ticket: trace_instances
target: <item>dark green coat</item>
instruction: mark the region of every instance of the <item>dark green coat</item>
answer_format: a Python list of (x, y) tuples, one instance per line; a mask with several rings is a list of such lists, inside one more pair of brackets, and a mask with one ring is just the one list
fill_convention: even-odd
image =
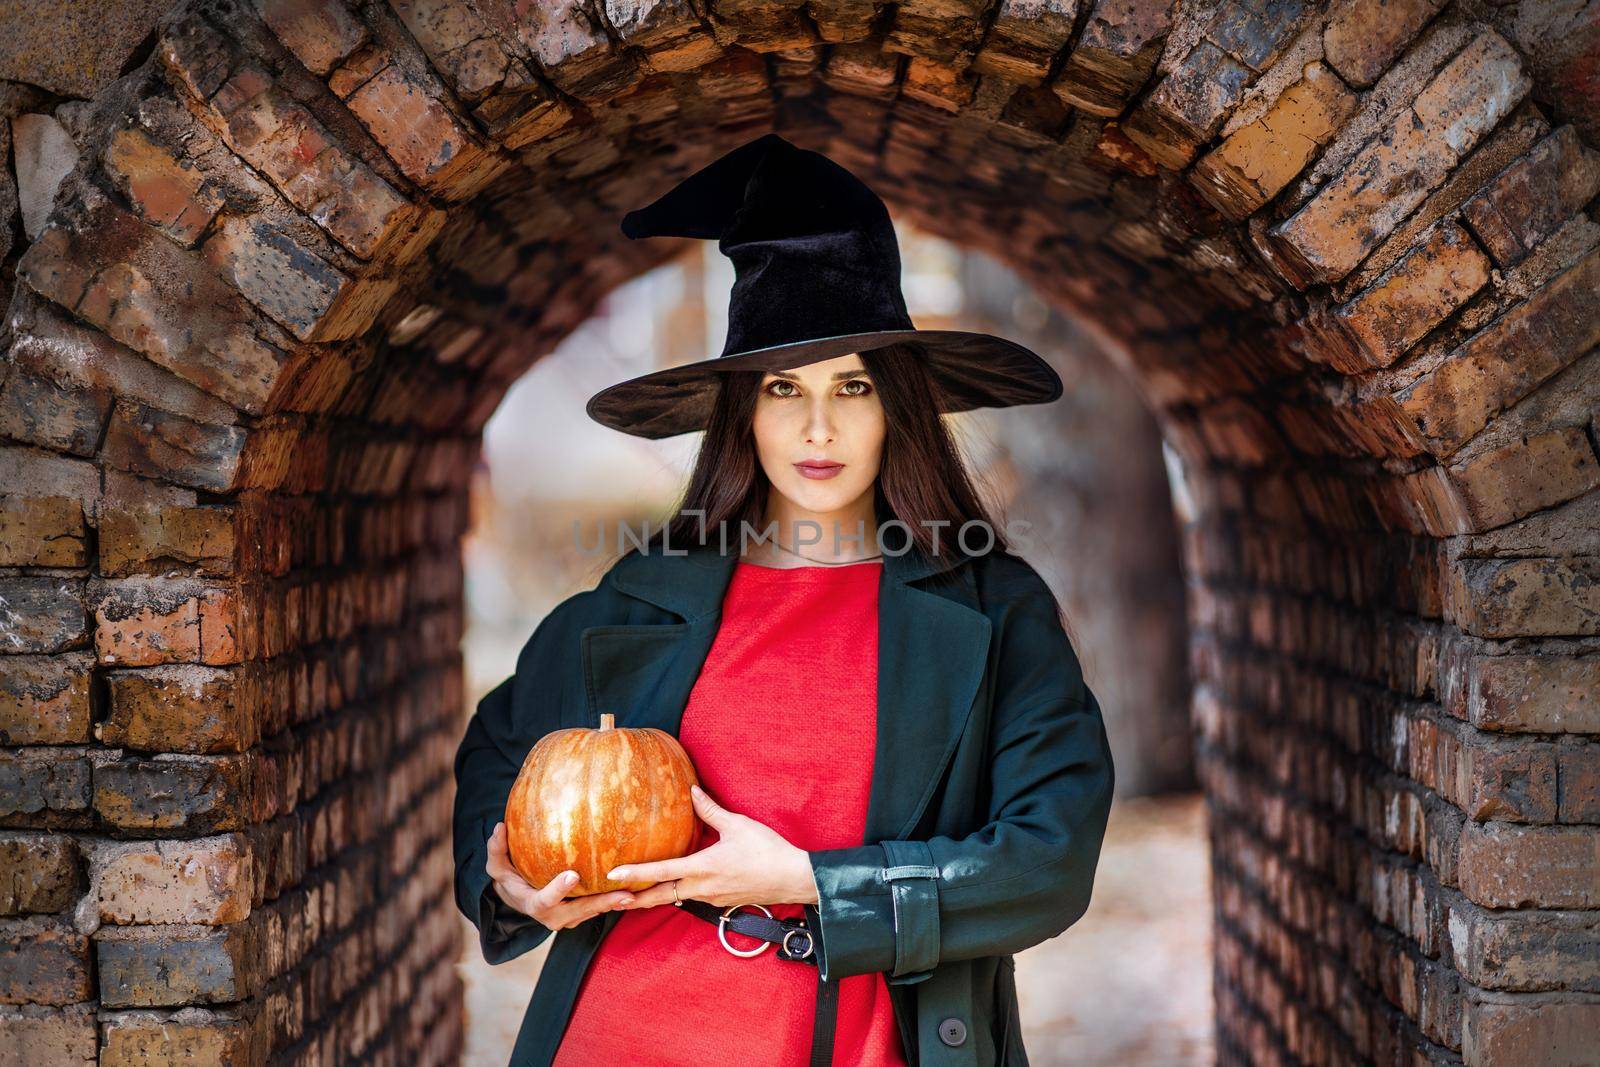
[[(810, 852), (819, 892), (821, 966), (826, 979), (882, 971), (912, 1064), (971, 1067), (1024, 1064), (1012, 955), (1060, 933), (1085, 914), (1114, 789), (1113, 765), (1101, 714), (1041, 577), (1021, 558), (997, 553), (930, 561), (913, 553), (885, 558), (879, 596), (878, 738), (863, 845)], [(597, 727), (601, 711), (615, 712), (617, 727), (655, 726), (676, 736), (683, 709), (718, 629), (721, 602), (738, 556), (710, 546), (624, 555), (596, 585), (563, 601), (540, 623), (519, 656), (516, 673), (482, 698), (457, 753), (454, 841), (457, 904), (478, 927), (484, 959), (495, 965), (517, 957), (550, 937), (551, 930), (500, 902), (485, 871), (486, 844), (526, 753), (543, 735), (558, 728)], [(586, 968), (599, 943), (623, 913), (612, 911), (557, 932), (515, 1043), (511, 1067), (546, 1067), (560, 1042)], [(794, 751), (827, 774), (826, 738), (807, 738), (797, 722)]]

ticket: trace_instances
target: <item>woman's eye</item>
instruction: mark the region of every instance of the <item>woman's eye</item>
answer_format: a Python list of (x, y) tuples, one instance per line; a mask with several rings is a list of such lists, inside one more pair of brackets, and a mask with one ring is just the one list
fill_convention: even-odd
[[(847, 395), (856, 396), (862, 396), (871, 393), (871, 385), (864, 379), (852, 379), (845, 382), (843, 388)], [(858, 385), (862, 387), (858, 390), (852, 388)]]
[(779, 396), (787, 396), (792, 394), (780, 390), (793, 388), (792, 383), (782, 379), (777, 379), (768, 385), (768, 391), (774, 395)]

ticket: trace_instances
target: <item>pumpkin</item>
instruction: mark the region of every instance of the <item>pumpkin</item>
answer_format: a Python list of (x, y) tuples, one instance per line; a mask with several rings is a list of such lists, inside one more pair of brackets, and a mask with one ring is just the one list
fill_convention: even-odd
[(617, 865), (681, 857), (691, 849), (697, 824), (689, 786), (699, 782), (690, 758), (675, 737), (659, 728), (614, 728), (614, 713), (601, 713), (599, 729), (583, 727), (559, 729), (544, 735), (527, 754), (509, 793), (505, 817), (511, 863), (528, 883), (539, 889), (565, 870), (574, 870), (580, 878), (565, 894), (569, 898), (619, 889), (641, 890), (654, 883), (613, 881), (605, 875)]

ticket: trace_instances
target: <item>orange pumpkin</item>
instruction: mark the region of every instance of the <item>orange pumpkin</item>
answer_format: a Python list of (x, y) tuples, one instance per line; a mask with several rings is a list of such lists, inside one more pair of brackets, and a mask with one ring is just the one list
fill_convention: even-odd
[(673, 735), (655, 728), (614, 728), (614, 714), (603, 712), (599, 728), (564, 728), (545, 735), (528, 753), (509, 794), (505, 818), (511, 862), (525, 880), (538, 889), (569, 868), (580, 876), (565, 896), (576, 897), (620, 889), (641, 890), (654, 883), (613, 881), (605, 874), (617, 865), (681, 857), (690, 850), (697, 824), (689, 786), (699, 782), (687, 753)]

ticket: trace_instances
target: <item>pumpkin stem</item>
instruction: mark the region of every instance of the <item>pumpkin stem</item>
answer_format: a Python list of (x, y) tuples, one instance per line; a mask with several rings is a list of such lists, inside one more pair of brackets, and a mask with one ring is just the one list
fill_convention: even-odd
[(600, 725), (599, 729), (603, 731), (613, 729), (614, 720), (615, 716), (614, 713), (602, 713), (600, 716)]

